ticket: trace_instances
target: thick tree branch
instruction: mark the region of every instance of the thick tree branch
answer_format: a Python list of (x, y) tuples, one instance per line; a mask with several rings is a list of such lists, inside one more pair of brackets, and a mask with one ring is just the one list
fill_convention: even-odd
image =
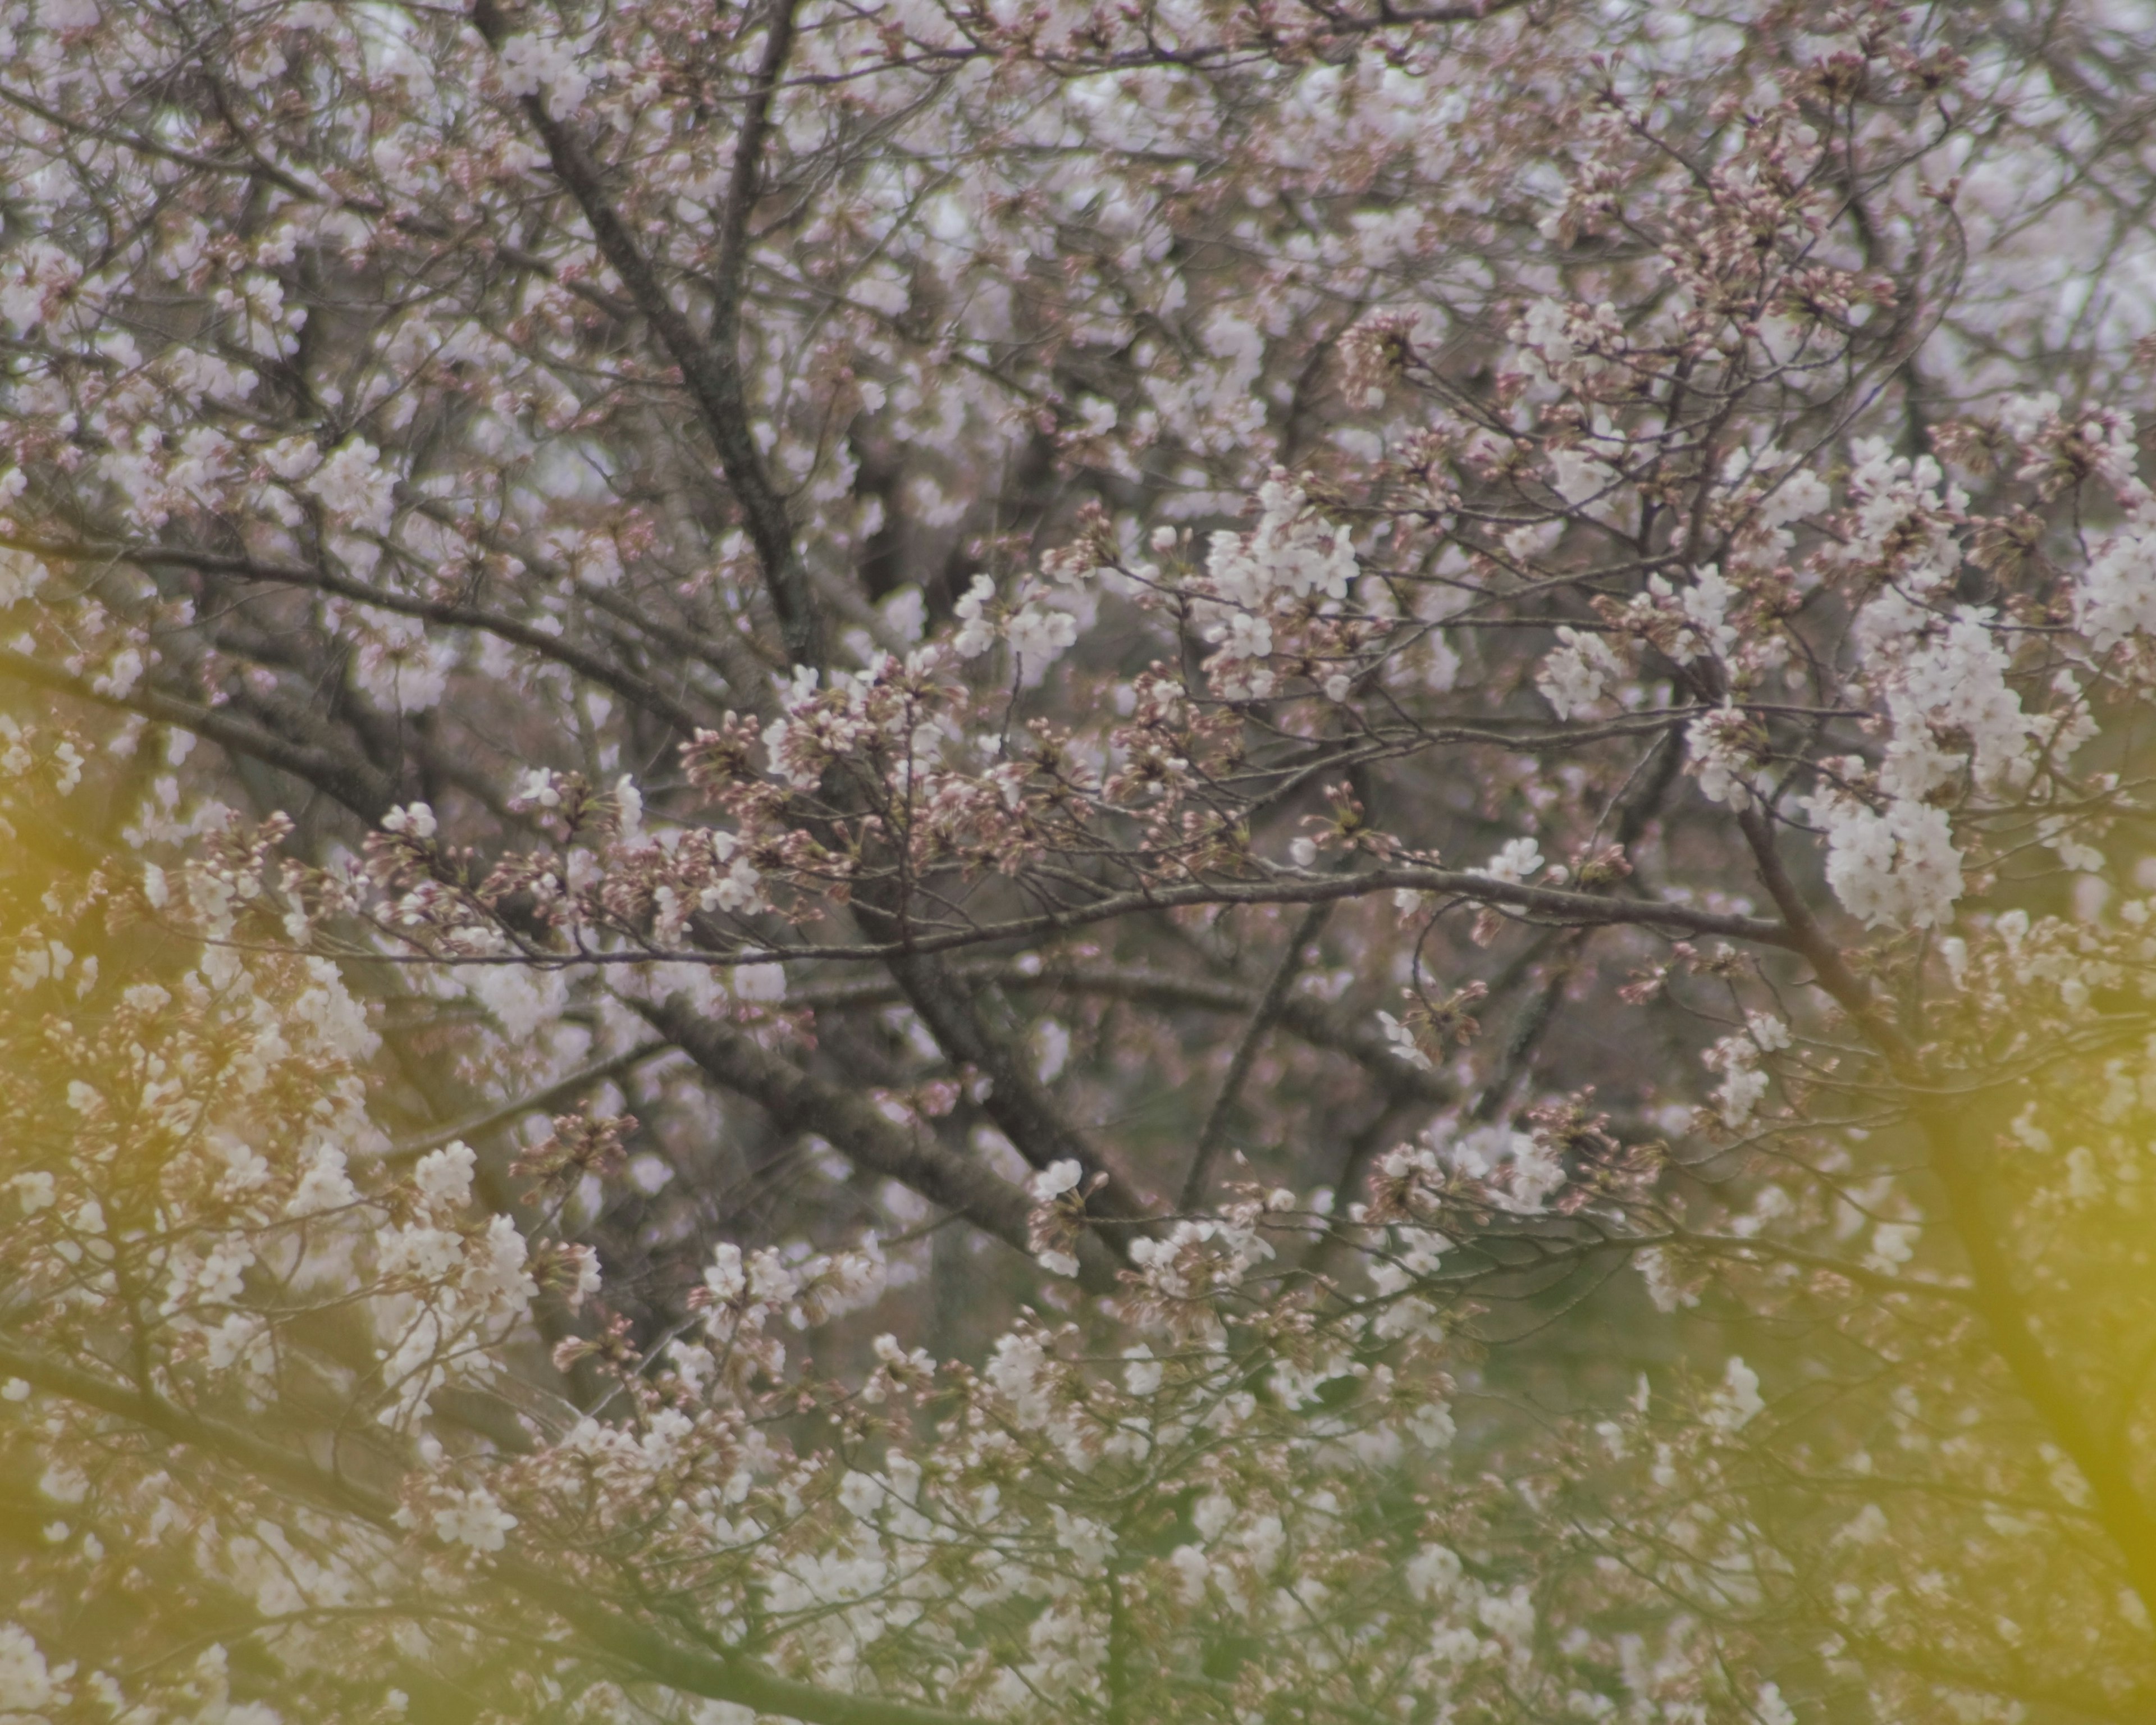
[(718, 223), (718, 262), (712, 275), (713, 305), (712, 341), (725, 355), (735, 353), (749, 252), (751, 218), (762, 193), (766, 151), (772, 128), (772, 109), (793, 44), (798, 0), (767, 0), (764, 46), (736, 136), (726, 193)]
[(12, 539), (1, 541), (46, 558), (89, 562), (130, 562), (143, 566), (187, 568), (264, 584), (289, 585), (318, 591), (397, 614), (410, 616), (446, 627), (466, 628), (490, 634), (562, 665), (649, 711), (685, 736), (692, 736), (704, 721), (663, 691), (626, 669), (557, 635), (481, 608), (388, 592), (322, 569), (157, 545), (104, 545)]
[(381, 1159), (398, 1163), (414, 1159), (455, 1141), (480, 1136), (533, 1112), (551, 1111), (591, 1087), (623, 1077), (634, 1068), (671, 1050), (670, 1041), (651, 1040), (585, 1066), (541, 1091), (426, 1137), (397, 1145)]
[[(822, 668), (826, 649), (809, 581), (798, 559), (792, 524), (752, 436), (738, 357), (738, 317), (748, 246), (747, 223), (760, 186), (773, 98), (793, 41), (793, 0), (771, 0), (763, 50), (738, 132), (721, 234), (711, 331), (703, 338), (675, 305), (654, 265), (630, 232), (582, 136), (552, 115), (540, 97), (526, 98), (523, 109), (549, 151), (554, 171), (583, 209), (599, 247), (680, 372), (745, 514), (789, 656), (796, 665)], [(988, 1027), (973, 1003), (953, 993), (937, 966), (899, 944), (893, 968), (916, 1010), (952, 1059), (978, 1068), (990, 1082), (985, 1106), (998, 1127), (1037, 1166), (1068, 1157), (1111, 1178), (1092, 1201), (1106, 1220), (1135, 1221), (1144, 1213), (1134, 1195), (1077, 1136), (1012, 1050)], [(478, 0), (473, 19), (489, 43), (498, 46), (506, 32), (492, 0)]]
[[(789, 657), (794, 664), (821, 668), (825, 649), (811, 589), (799, 561), (786, 503), (773, 482), (754, 437), (738, 356), (733, 345), (739, 289), (734, 288), (736, 314), (716, 318), (711, 339), (701, 337), (674, 300), (613, 198), (604, 172), (575, 128), (552, 116), (542, 97), (530, 96), (521, 105), (547, 151), (553, 172), (582, 209), (600, 251), (676, 366), (743, 512)], [(732, 192), (742, 200), (737, 222), (747, 221), (747, 188), (757, 183), (773, 91), (791, 43), (793, 13), (787, 0), (778, 0), (768, 25), (763, 59), (737, 142)], [(477, 0), (470, 13), (475, 27), (497, 49), (509, 35), (507, 22), (492, 0)]]
[(1075, 1160), (1089, 1176), (1106, 1176), (1087, 1201), (1090, 1218), (1112, 1224), (1110, 1237), (1120, 1252), (1127, 1249), (1129, 1231), (1150, 1231), (1147, 1208), (1121, 1177), (1068, 1122), (1017, 1048), (987, 1028), (978, 1005), (978, 988), (968, 988), (943, 960), (906, 955), (893, 958), (891, 968), (906, 998), (948, 1058), (962, 1065), (973, 1067), (988, 1081), (982, 1108), (1031, 1165), (1043, 1169), (1060, 1160)]
[[(1200, 68), (1249, 55), (1269, 38), (1263, 34), (1173, 47), (1160, 43), (1146, 48), (1087, 55), (1065, 51), (1042, 53), (1041, 64), (1064, 77), (1158, 67)], [(1526, 0), (1482, 0), (1482, 3), (1428, 7), (1397, 7), (1383, 3), (1365, 13), (1318, 5), (1306, 8), (1323, 19), (1322, 28), (1312, 33), (1322, 45), (1327, 38), (1350, 39), (1388, 30), (1476, 23), (1514, 9)], [(947, 69), (980, 59), (1002, 59), (1010, 51), (1004, 44), (990, 40), (960, 49), (915, 43), (911, 51), (921, 64)]]
[[(867, 1172), (894, 1179), (1023, 1252), (1028, 1252), (1031, 1199), (983, 1164), (952, 1153), (927, 1134), (903, 1130), (853, 1091), (825, 1082), (763, 1049), (748, 1034), (697, 1011), (676, 997), (658, 1004), (631, 1000), (629, 1004), (717, 1083), (758, 1103), (786, 1130), (816, 1133)], [(1113, 1289), (1113, 1272), (1104, 1255), (1086, 1255), (1086, 1281), (1097, 1292)]]
[[(1409, 891), (1467, 903), (1485, 903), (1522, 912), (1522, 920), (1545, 926), (1601, 927), (1629, 926), (1676, 936), (1708, 936), (1782, 950), (1797, 950), (1795, 936), (1780, 922), (1702, 911), (1689, 906), (1514, 884), (1476, 873), (1414, 865), (1387, 865), (1344, 877), (1310, 878), (1282, 873), (1254, 880), (1199, 881), (1113, 893), (1086, 904), (888, 940), (814, 945), (747, 947), (725, 952), (689, 947), (577, 955), (575, 963), (638, 965), (673, 960), (726, 968), (768, 963), (884, 961), (1036, 938), (1140, 913), (1196, 906), (1305, 904), (1362, 897), (1382, 891)], [(429, 961), (451, 964), (505, 962), (445, 956)]]
[[(691, 1647), (610, 1607), (585, 1586), (563, 1580), (512, 1554), (494, 1558), (490, 1570), (505, 1586), (570, 1622), (598, 1656), (675, 1690), (818, 1725), (978, 1725), (960, 1715), (902, 1702), (839, 1693), (782, 1676), (753, 1661)], [(397, 1505), (342, 1476), (241, 1429), (187, 1410), (162, 1398), (25, 1350), (0, 1337), (0, 1372), (28, 1383), (36, 1389), (131, 1423), (287, 1490), (323, 1508), (352, 1517), (400, 1542), (406, 1537), (396, 1522)]]
[(1194, 1212), (1202, 1202), (1210, 1178), (1211, 1164), (1224, 1137), (1229, 1114), (1236, 1103), (1264, 1040), (1281, 1017), (1301, 964), (1305, 947), (1317, 937), (1333, 906), (1323, 901), (1310, 906), (1293, 932), (1231, 1060), (1203, 1127), (1181, 1192), (1178, 1209)]
[[(1260, 993), (1239, 985), (1135, 968), (1068, 964), (1051, 961), (1039, 965), (970, 963), (954, 968), (953, 974), (963, 987), (990, 984), (1015, 991), (1047, 989), (1122, 1000), (1163, 1010), (1188, 1009), (1236, 1015), (1255, 1014), (1262, 1002)], [(1314, 997), (1291, 990), (1280, 1003), (1276, 1024), (1311, 1046), (1342, 1053), (1365, 1066), (1386, 1093), (1436, 1108), (1457, 1101), (1457, 1088), (1445, 1074), (1408, 1065), (1366, 1016), (1347, 1012)], [(817, 1010), (840, 1011), (895, 1004), (906, 997), (895, 983), (879, 981), (798, 990), (788, 996), (790, 1004)]]
[(124, 696), (100, 692), (86, 679), (73, 676), (59, 668), (8, 649), (0, 649), (0, 676), (116, 710), (136, 712), (213, 742), (230, 752), (254, 759), (313, 785), (371, 824), (377, 822), (397, 801), (397, 787), (388, 777), (359, 757), (285, 741), (211, 709), (141, 685)]
[(1972, 1302), (1982, 1315), (1995, 1348), (2027, 1402), (2087, 1481), (2104, 1527), (2124, 1560), (2133, 1587), (2146, 1609), (2156, 1614), (2156, 1518), (2135, 1479), (2128, 1456), (2102, 1436), (2077, 1391), (2066, 1381), (2040, 1337), (1996, 1221), (1978, 1156), (1967, 1140), (1965, 1111), (1940, 1099), (1920, 1054), (1889, 1017), (1870, 987), (1853, 972), (1814, 916), (1787, 872), (1763, 814), (1755, 807), (1741, 816), (1742, 829), (1763, 883), (1789, 923), (1791, 947), (1810, 963), (1819, 984), (1872, 1044), (1905, 1093), (1907, 1106), (1926, 1139), (1928, 1166), (1945, 1195), (1949, 1221), (1970, 1266)]

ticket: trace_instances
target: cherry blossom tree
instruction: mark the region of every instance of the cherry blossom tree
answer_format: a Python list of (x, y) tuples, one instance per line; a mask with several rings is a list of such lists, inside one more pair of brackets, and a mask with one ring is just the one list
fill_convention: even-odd
[(0, 16), (0, 1714), (69, 1721), (1342, 1722), (2142, 1721), (2156, 1707), (2155, 847), (2141, 728), (2156, 682), (2156, 511), (2141, 431), (2156, 352), (2156, 13), (2131, 0), (1948, 7), (1229, 0), (419, 5), (36, 0)]

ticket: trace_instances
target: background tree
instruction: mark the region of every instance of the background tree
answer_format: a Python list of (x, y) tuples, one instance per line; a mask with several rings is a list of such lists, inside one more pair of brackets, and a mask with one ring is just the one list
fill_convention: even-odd
[(2156, 1701), (2156, 1290), (2145, 1240), (2153, 1037), (2142, 716), (2156, 671), (2156, 503), (2139, 476), (2153, 297), (2150, 13), (2142, 6), (882, 6), (38, 4), (8, 16), (0, 86), (0, 581), (8, 940), (0, 1711), (89, 1718), (1050, 1720), (2142, 1720)]

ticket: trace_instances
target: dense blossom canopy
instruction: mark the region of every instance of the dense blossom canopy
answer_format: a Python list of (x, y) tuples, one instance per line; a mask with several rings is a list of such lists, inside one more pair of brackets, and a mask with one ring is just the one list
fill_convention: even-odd
[(1293, 0), (20, 0), (0, 8), (0, 1717), (72, 1721), (1068, 1722), (1962, 1725), (2156, 1717), (2156, 818), (2141, 733), (2156, 690), (2156, 498), (2143, 431), (2156, 357), (2156, 13), (2139, 0), (1881, 3)]

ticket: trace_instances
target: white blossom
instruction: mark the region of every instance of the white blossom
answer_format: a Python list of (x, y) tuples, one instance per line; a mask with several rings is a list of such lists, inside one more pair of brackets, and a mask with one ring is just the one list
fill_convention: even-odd
[(325, 1141), (317, 1142), (307, 1154), (300, 1177), (287, 1203), (286, 1214), (296, 1218), (342, 1208), (357, 1201), (357, 1194), (347, 1175), (345, 1155), (335, 1146)]
[(56, 1675), (30, 1635), (17, 1624), (0, 1622), (0, 1714), (38, 1715), (59, 1698), (66, 1676), (71, 1673), (72, 1668)]
[(1426, 1071), (1433, 1070), (1433, 1063), (1419, 1045), (1412, 1030), (1393, 1014), (1381, 1009), (1376, 1014), (1382, 1031), (1390, 1046), (1389, 1051), (1416, 1070)]
[(1012, 651), (1023, 660), (1038, 665), (1050, 662), (1074, 643), (1077, 634), (1075, 619), (1064, 611), (1027, 606), (1007, 620), (1004, 634)]
[(1742, 1430), (1763, 1410), (1766, 1404), (1759, 1393), (1759, 1377), (1739, 1357), (1732, 1357), (1727, 1364), (1722, 1385), (1709, 1397), (1703, 1410), (1707, 1424), (1719, 1431), (1732, 1433)]
[(985, 608), (996, 598), (993, 581), (984, 575), (974, 575), (966, 593), (957, 600), (955, 610), (962, 625), (952, 644), (962, 658), (974, 659), (987, 652), (995, 641), (994, 629)]
[(1558, 644), (1545, 657), (1536, 675), (1536, 685), (1561, 720), (1584, 716), (1609, 696), (1611, 688), (1625, 674), (1621, 663), (1602, 635), (1561, 624), (1556, 631)]
[(470, 1147), (459, 1140), (421, 1158), (413, 1168), (413, 1185), (429, 1207), (438, 1214), (456, 1211), (469, 1203), (477, 1157)]
[(1083, 1174), (1082, 1166), (1076, 1160), (1065, 1158), (1033, 1175), (1028, 1186), (1036, 1202), (1047, 1203), (1078, 1187)]
[(1532, 835), (1510, 840), (1481, 867), (1473, 871), (1496, 880), (1513, 884), (1523, 884), (1546, 867), (1537, 839)]
[(483, 1486), (465, 1490), (450, 1489), (432, 1513), (435, 1537), (446, 1543), (459, 1544), (484, 1553), (504, 1549), (507, 1533), (518, 1525), (518, 1517), (506, 1512)]
[(395, 834), (408, 834), (414, 839), (424, 840), (433, 838), (438, 829), (432, 809), (424, 802), (393, 808), (383, 816), (381, 824), (383, 830)]
[(1943, 809), (1902, 798), (1878, 812), (1846, 794), (1826, 789), (1810, 799), (1814, 817), (1825, 828), (1829, 846), (1827, 880), (1845, 908), (1870, 926), (1927, 927), (1948, 921), (1963, 890), (1962, 860)]
[(372, 444), (357, 437), (341, 445), (324, 460), (305, 482), (305, 487), (334, 514), (357, 528), (379, 534), (388, 532), (393, 516), (394, 475), (382, 468), (381, 450)]

